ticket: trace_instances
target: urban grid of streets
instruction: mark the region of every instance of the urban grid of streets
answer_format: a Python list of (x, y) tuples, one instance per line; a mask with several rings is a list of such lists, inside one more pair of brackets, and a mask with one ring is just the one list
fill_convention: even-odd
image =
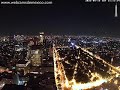
[(88, 36), (84, 36), (64, 35), (43, 35), (45, 34), (41, 32), (39, 36), (30, 36), (18, 35), (13, 37), (9, 36), (5, 36), (1, 37), (0, 44), (1, 48), (0, 49), (0, 67), (1, 65), (0, 72), (0, 88), (4, 90), (4, 88), (5, 88), (12, 85), (12, 87), (16, 84), (18, 88), (20, 84), (21, 85), (26, 89), (24, 90), (40, 90), (74, 90), (120, 90), (120, 39), (118, 38), (102, 37)]
[[(77, 45), (74, 45), (74, 43), (70, 43), (72, 44), (72, 48), (68, 46), (60, 46), (58, 47), (54, 45), (53, 49), (54, 65), (55, 78), (57, 87), (58, 90), (85, 90), (94, 88), (94, 89), (92, 90), (112, 90), (116, 88), (112, 87), (111, 87), (104, 89), (102, 87), (98, 89), (99, 88), (95, 88), (96, 87), (101, 85), (105, 83), (112, 82), (117, 85), (119, 86), (118, 84), (119, 80), (116, 80), (116, 78), (118, 78), (120, 74), (120, 69), (117, 67), (115, 67), (107, 62), (107, 61), (101, 58), (99, 57), (101, 56), (96, 55), (89, 51), (85, 48), (83, 48)], [(64, 53), (64, 55), (61, 54)], [(120, 89), (119, 87), (118, 89)]]

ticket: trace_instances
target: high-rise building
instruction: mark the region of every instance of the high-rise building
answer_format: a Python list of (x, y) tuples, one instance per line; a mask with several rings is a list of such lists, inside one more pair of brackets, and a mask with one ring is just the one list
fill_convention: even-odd
[(41, 60), (41, 51), (39, 50), (35, 50), (33, 56), (31, 58), (32, 66), (41, 66), (42, 61)]
[(44, 32), (40, 32), (39, 34), (40, 38), (40, 43), (43, 44), (44, 36)]

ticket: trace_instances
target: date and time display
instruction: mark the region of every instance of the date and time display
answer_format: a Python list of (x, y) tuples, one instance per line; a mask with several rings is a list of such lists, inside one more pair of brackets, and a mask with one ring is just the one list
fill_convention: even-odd
[(85, 0), (85, 2), (120, 2), (120, 0)]
[(111, 2), (115, 3), (115, 11), (114, 9), (115, 12), (114, 17), (118, 17), (118, 4), (116, 3), (120, 2), (120, 0), (85, 0), (85, 2), (108, 2), (113, 3)]

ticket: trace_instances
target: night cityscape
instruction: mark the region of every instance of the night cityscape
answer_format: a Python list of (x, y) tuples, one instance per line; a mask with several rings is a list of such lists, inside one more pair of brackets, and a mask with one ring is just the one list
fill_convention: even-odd
[(0, 89), (3, 90), (21, 90), (19, 89), (28, 90), (120, 90), (120, 38), (102, 37), (91, 36), (63, 35), (47, 35), (43, 32), (41, 32), (37, 34), (39, 35), (21, 35), (5, 36), (1, 36), (0, 39)]
[(120, 8), (119, 0), (40, 0), (31, 0), (27, 0), (23, 2), (20, 0), (1, 0), (0, 11), (0, 90), (120, 90), (120, 12), (119, 8)]

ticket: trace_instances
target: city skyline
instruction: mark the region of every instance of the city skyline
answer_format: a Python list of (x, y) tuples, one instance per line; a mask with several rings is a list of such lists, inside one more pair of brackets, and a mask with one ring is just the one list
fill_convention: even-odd
[(47, 36), (44, 32), (39, 32), (38, 35), (24, 35), (4, 36), (0, 36), (0, 89), (3, 90), (21, 90), (22, 87), (23, 89), (24, 90), (82, 90), (107, 90), (120, 90), (120, 38), (104, 37), (87, 36), (67, 35), (52, 35), (48, 34)]

